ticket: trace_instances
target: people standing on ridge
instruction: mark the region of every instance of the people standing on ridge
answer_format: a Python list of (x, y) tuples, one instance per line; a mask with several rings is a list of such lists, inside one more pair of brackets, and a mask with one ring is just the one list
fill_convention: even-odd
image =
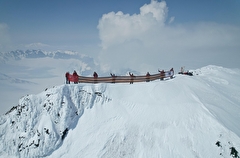
[(116, 77), (115, 74), (110, 73), (110, 74), (112, 77)]
[(131, 84), (133, 84), (133, 78), (136, 76), (132, 75), (134, 74), (129, 72), (130, 78), (131, 76), (130, 83)]
[(147, 72), (146, 77), (146, 82), (150, 82), (150, 74), (151, 73)]
[(66, 72), (65, 76), (66, 78), (66, 84), (70, 84), (69, 76), (69, 72)]

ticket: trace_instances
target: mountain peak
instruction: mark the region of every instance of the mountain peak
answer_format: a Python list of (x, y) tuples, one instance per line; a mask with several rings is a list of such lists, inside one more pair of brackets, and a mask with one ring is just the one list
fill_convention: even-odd
[(14, 107), (4, 115), (0, 117), (0, 138), (1, 142), (0, 147), (1, 151), (0, 156), (33, 157), (39, 156), (46, 157), (146, 157), (230, 157), (240, 151), (239, 108), (240, 101), (238, 96), (240, 87), (239, 81), (240, 73), (237, 71), (213, 66), (209, 66), (194, 71), (196, 75), (192, 76), (178, 75), (172, 80), (147, 82), (149, 83), (119, 84), (77, 84), (63, 85), (47, 89), (42, 93), (35, 95), (28, 95), (20, 99), (18, 106)]

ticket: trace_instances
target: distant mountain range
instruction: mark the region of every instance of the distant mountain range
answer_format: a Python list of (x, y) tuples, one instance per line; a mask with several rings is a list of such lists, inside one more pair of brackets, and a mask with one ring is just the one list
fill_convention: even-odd
[(20, 50), (16, 50), (14, 51), (4, 52), (0, 52), (0, 61), (1, 63), (6, 62), (10, 60), (20, 60), (26, 58), (43, 58), (47, 57), (57, 59), (78, 59), (80, 60), (90, 62), (88, 61), (93, 61), (93, 58), (92, 58), (88, 56), (75, 51), (54, 51), (50, 52), (39, 50), (25, 50), (27, 51)]
[[(25, 59), (45, 59), (43, 58), (53, 59), (51, 62), (56, 61), (57, 63), (57, 60), (53, 60), (56, 59), (61, 59), (66, 60), (73, 59), (76, 60), (68, 63), (72, 63), (68, 66), (68, 70), (71, 71), (74, 69), (82, 74), (86, 75), (90, 75), (93, 71), (100, 71), (97, 66), (94, 60), (94, 58), (84, 54), (74, 51), (59, 51), (61, 50), (56, 51), (52, 51), (34, 50), (16, 50), (14, 51), (4, 52), (0, 52), (0, 64), (6, 64), (10, 63), (12, 65), (11, 61), (19, 61)], [(5, 70), (2, 69), (1, 73), (6, 74)], [(43, 65), (39, 65), (39, 67), (45, 66)], [(7, 67), (3, 65), (2, 65), (1, 67)], [(52, 66), (54, 64), (48, 64)], [(60, 62), (62, 62), (63, 61), (58, 61)], [(55, 65), (54, 68), (56, 68)], [(93, 69), (95, 70), (90, 70)]]

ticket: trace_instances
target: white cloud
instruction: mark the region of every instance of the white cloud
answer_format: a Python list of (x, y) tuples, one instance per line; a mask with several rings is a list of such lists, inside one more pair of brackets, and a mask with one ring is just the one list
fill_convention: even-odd
[(152, 0), (151, 4), (142, 6), (140, 9), (140, 14), (128, 15), (130, 14), (124, 14), (120, 11), (116, 13), (112, 12), (103, 15), (99, 22), (98, 26), (100, 38), (102, 42), (102, 47), (106, 50), (109, 46), (121, 43), (127, 40), (141, 38), (142, 34), (153, 27), (155, 25), (161, 26), (164, 25), (165, 19), (168, 11), (166, 5), (164, 1), (159, 3), (159, 2)]
[(140, 15), (143, 16), (147, 15), (148, 14), (152, 14), (151, 16), (155, 18), (155, 19), (163, 24), (164, 24), (166, 17), (167, 17), (168, 9), (166, 5), (166, 2), (164, 1), (160, 2), (160, 3), (155, 0), (151, 0), (151, 3), (150, 4), (146, 4), (140, 8)]
[[(168, 9), (165, 1), (159, 2), (152, 0), (150, 4), (143, 5), (140, 9), (140, 14), (129, 15), (120, 11), (116, 13), (112, 12), (103, 15), (99, 22), (98, 28), (101, 41), (102, 50), (99, 56), (100, 63), (106, 71), (113, 71), (122, 68), (131, 68), (140, 71), (157, 70), (157, 68), (171, 68), (173, 65), (179, 67), (183, 65), (193, 67), (193, 68), (209, 64), (213, 64), (232, 67), (240, 66), (239, 62), (236, 59), (240, 57), (240, 28), (234, 26), (219, 24), (212, 22), (202, 22), (190, 24), (171, 24), (175, 17), (170, 18), (168, 23), (166, 25)], [(229, 60), (225, 61), (227, 57)]]

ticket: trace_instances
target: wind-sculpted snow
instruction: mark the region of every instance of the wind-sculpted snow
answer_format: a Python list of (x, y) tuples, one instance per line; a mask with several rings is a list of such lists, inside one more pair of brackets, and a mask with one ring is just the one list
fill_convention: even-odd
[(49, 89), (37, 95), (29, 95), (20, 99), (18, 106), (14, 107), (5, 115), (1, 116), (0, 121), (0, 157), (5, 154), (10, 155), (15, 155), (18, 157), (38, 157), (47, 156), (61, 145), (69, 130), (74, 129), (79, 119), (83, 114), (86, 108), (92, 108), (93, 105), (97, 103), (103, 103), (111, 100), (105, 96), (103, 96), (101, 91), (96, 92), (94, 89), (88, 88), (82, 86), (68, 85), (64, 85), (50, 89)]
[(0, 118), (0, 157), (8, 156), (23, 157), (76, 157), (93, 158), (97, 157), (108, 158), (116, 157), (147, 158), (173, 157), (182, 158), (188, 157), (207, 158), (205, 157), (223, 158), (239, 157), (240, 147), (240, 126), (239, 122), (240, 118), (240, 71), (214, 66), (209, 66), (193, 71), (194, 76), (176, 75), (174, 79), (162, 81), (156, 81), (144, 83), (124, 84), (78, 84), (64, 85), (49, 89), (37, 95), (31, 95), (23, 97), (19, 102), (18, 106), (13, 108), (5, 115)]

